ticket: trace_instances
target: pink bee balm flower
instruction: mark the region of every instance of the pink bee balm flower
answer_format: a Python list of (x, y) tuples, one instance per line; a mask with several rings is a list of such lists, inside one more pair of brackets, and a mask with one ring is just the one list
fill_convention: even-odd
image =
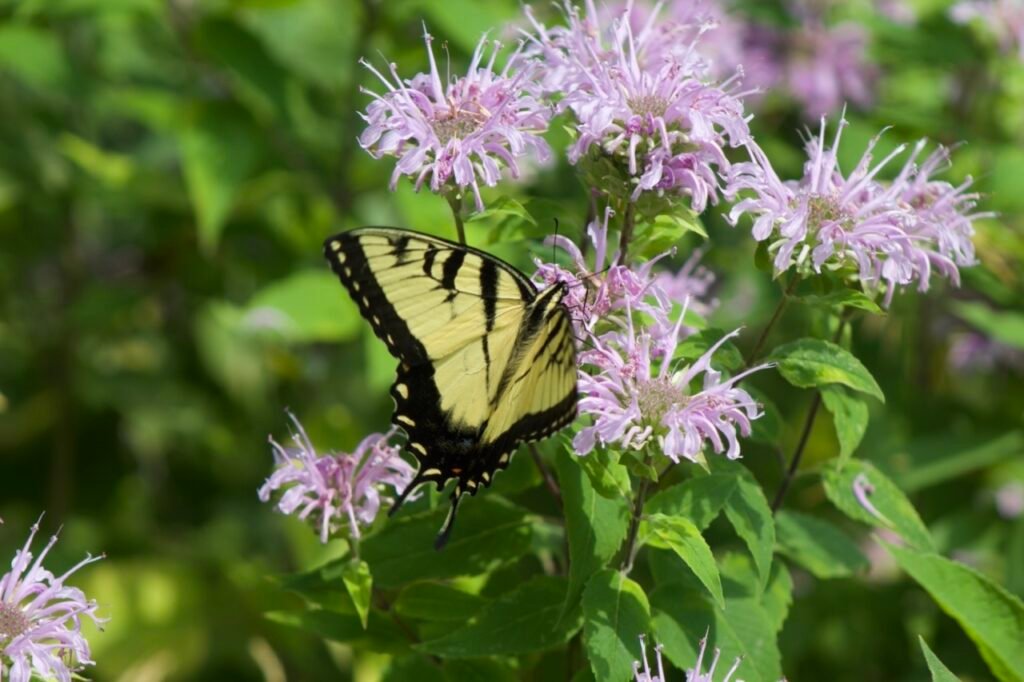
[(635, 309), (651, 310), (647, 301), (652, 293), (652, 269), (654, 264), (669, 253), (662, 254), (638, 267), (631, 268), (618, 262), (618, 252), (609, 252), (609, 221), (615, 214), (610, 208), (605, 210), (603, 220), (595, 220), (588, 225), (587, 232), (592, 248), (594, 266), (589, 266), (581, 250), (572, 240), (560, 235), (546, 237), (545, 244), (556, 245), (570, 255), (576, 271), (568, 270), (557, 264), (536, 261), (537, 269), (533, 277), (540, 285), (546, 287), (558, 282), (565, 282), (568, 293), (563, 301), (572, 314), (577, 333), (591, 332), (597, 323), (615, 310), (622, 310), (628, 305)]
[(88, 643), (81, 631), (82, 619), (87, 618), (99, 625), (107, 621), (96, 616), (97, 602), (87, 599), (81, 590), (65, 584), (67, 579), (81, 568), (102, 558), (89, 556), (58, 577), (43, 568), (42, 563), (58, 539), (53, 536), (34, 562), (30, 547), (40, 527), (38, 522), (32, 526), (26, 545), (16, 553), (9, 572), (0, 579), (0, 679), (12, 682), (28, 682), (34, 675), (40, 678), (71, 682), (74, 673), (93, 663)]
[[(721, 654), (720, 649), (715, 649), (714, 656), (707, 671), (703, 671), (707, 642), (707, 634), (700, 641), (697, 659), (692, 669), (688, 669), (686, 673), (685, 682), (730, 682), (742, 663), (742, 658), (737, 657), (730, 668), (720, 680), (715, 679), (716, 672)], [(662, 646), (658, 645), (655, 650), (658, 673), (654, 674), (648, 664), (646, 647), (643, 634), (640, 638), (643, 661), (634, 661), (634, 676), (635, 682), (666, 682), (667, 678), (664, 671), (661, 652)], [(736, 678), (735, 682), (742, 682)]]
[(663, 646), (659, 644), (654, 649), (656, 658), (657, 668), (657, 675), (653, 673), (649, 665), (645, 641), (645, 637), (642, 635), (639, 636), (642, 654), (641, 661), (634, 661), (634, 674), (635, 682), (666, 682), (667, 679), (665, 675), (661, 651)]
[(673, 361), (685, 308), (674, 327), (663, 332), (658, 326), (638, 331), (628, 310), (623, 329), (592, 338), (595, 347), (580, 353), (580, 364), (592, 366), (596, 371), (593, 375), (581, 372), (579, 379), (580, 413), (591, 416), (592, 424), (579, 431), (573, 441), (574, 449), (583, 456), (599, 445), (617, 444), (621, 447), (638, 450), (654, 442), (666, 456), (676, 462), (684, 458), (695, 462), (707, 442), (715, 451), (733, 459), (740, 457), (739, 435), (750, 436), (751, 422), (762, 415), (759, 405), (738, 383), (742, 378), (769, 365), (760, 365), (726, 380), (711, 365), (713, 355), (724, 342), (738, 334), (737, 330), (723, 337), (693, 364), (673, 371)]
[(747, 145), (753, 161), (734, 165), (727, 196), (741, 196), (728, 217), (734, 224), (744, 213), (753, 216), (753, 238), (768, 242), (777, 273), (792, 269), (802, 274), (847, 268), (855, 271), (863, 288), (876, 291), (884, 288), (886, 305), (897, 288), (916, 282), (920, 291), (927, 290), (933, 268), (958, 284), (958, 266), (973, 263), (972, 221), (991, 214), (971, 213), (978, 195), (967, 193), (970, 181), (956, 187), (930, 179), (946, 155), (942, 149), (918, 167), (915, 162), (924, 144), (919, 144), (893, 182), (878, 181), (881, 170), (906, 149), (902, 144), (876, 164), (871, 156), (879, 137), (871, 141), (856, 167), (847, 177), (840, 170), (836, 153), (846, 121), (840, 120), (831, 147), (826, 147), (824, 118), (818, 135), (807, 142), (808, 159), (801, 180), (782, 182), (763, 152), (753, 141)]
[(398, 446), (389, 445), (388, 440), (394, 433), (393, 429), (385, 434), (373, 434), (365, 438), (351, 454), (345, 453), (318, 455), (299, 421), (288, 413), (298, 432), (292, 437), (297, 447), (286, 449), (270, 438), (278, 468), (257, 492), (261, 501), (268, 502), (272, 493), (280, 489), (285, 491), (276, 506), (283, 514), (294, 514), (300, 519), (313, 521), (324, 543), (346, 523), (351, 537), (360, 538), (360, 527), (371, 524), (379, 511), (383, 495), (389, 489), (398, 492), (405, 489), (415, 474), (414, 468), (400, 457)]
[(708, 64), (694, 48), (702, 32), (686, 24), (657, 23), (657, 12), (653, 10), (639, 31), (634, 31), (632, 5), (606, 29), (601, 27), (600, 17), (592, 2), (588, 2), (586, 14), (567, 4), (568, 29), (547, 29), (531, 17), (536, 31), (532, 52), (541, 55), (549, 70), (544, 87), (562, 94), (559, 107), (572, 113), (577, 122), (578, 137), (568, 150), (569, 162), (577, 164), (593, 151), (615, 162), (630, 185), (628, 200), (635, 201), (644, 193), (686, 196), (691, 209), (698, 212), (718, 200), (720, 184), (718, 175), (729, 168), (723, 147), (740, 145), (750, 137), (740, 93), (735, 92), (736, 77), (717, 85), (709, 78)]
[(429, 181), (430, 190), (439, 194), (456, 188), (472, 190), (478, 212), (484, 208), (479, 185), (495, 186), (504, 167), (515, 177), (519, 176), (518, 158), (531, 152), (542, 162), (550, 158), (550, 149), (540, 135), (547, 130), (552, 111), (539, 97), (533, 75), (538, 66), (535, 62), (518, 58), (518, 50), (502, 71), (494, 71), (499, 45), (495, 42), (489, 59), (484, 63), (487, 41), (482, 39), (475, 50), (467, 75), (445, 83), (441, 79), (431, 46), (432, 37), (425, 33), (431, 72), (403, 81), (392, 63), (389, 68), (390, 79), (363, 59), (362, 64), (376, 75), (387, 89), (382, 95), (363, 90), (375, 98), (362, 116), (368, 125), (358, 141), (374, 157), (393, 156), (398, 159), (390, 181), (392, 191), (403, 174), (413, 179), (417, 190)]

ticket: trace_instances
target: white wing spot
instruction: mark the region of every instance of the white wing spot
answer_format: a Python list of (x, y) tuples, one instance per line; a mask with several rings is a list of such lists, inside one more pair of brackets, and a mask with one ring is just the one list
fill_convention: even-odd
[(408, 387), (403, 383), (397, 383), (395, 386), (395, 391), (404, 399), (408, 399)]
[(507, 453), (503, 453), (499, 458), (499, 464), (502, 465), (507, 464), (511, 456)]
[(413, 427), (415, 426), (415, 421), (405, 415), (398, 415), (396, 418), (397, 421), (405, 425)]
[(491, 479), (491, 475), (487, 472), (482, 472), (481, 474), (481, 478), (484, 482), (485, 483), (489, 483)]
[(354, 280), (351, 282), (351, 286), (354, 292), (359, 292), (360, 288), (358, 281)]
[(380, 320), (378, 316), (376, 315), (372, 315), (372, 323), (378, 326), (380, 325)]
[[(367, 296), (364, 295), (362, 298), (363, 305), (367, 308), (371, 307), (370, 306), (370, 302)], [(353, 280), (353, 286), (355, 289), (355, 283)]]
[(426, 456), (427, 452), (426, 448), (420, 443), (416, 442), (410, 442), (408, 447), (414, 450), (420, 454)]
[(428, 478), (426, 477), (440, 476), (442, 472), (440, 469), (434, 468), (430, 468), (432, 469), (427, 469), (421, 472), (421, 477)]

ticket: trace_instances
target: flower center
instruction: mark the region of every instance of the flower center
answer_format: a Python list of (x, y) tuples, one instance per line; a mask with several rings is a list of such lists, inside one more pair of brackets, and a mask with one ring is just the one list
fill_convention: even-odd
[(808, 204), (809, 209), (808, 224), (812, 229), (817, 230), (830, 223), (840, 223), (845, 229), (851, 221), (850, 216), (840, 205), (837, 197), (816, 195), (810, 198)]
[(684, 402), (686, 397), (681, 390), (667, 378), (655, 378), (638, 382), (638, 404), (644, 419), (649, 423), (660, 422), (666, 413), (672, 408)]
[(649, 94), (643, 94), (627, 99), (628, 105), (635, 115), (646, 118), (649, 115), (655, 117), (663, 117), (668, 107), (668, 101), (664, 98), (657, 95)]
[(472, 113), (464, 110), (455, 110), (441, 113), (435, 121), (433, 127), (441, 146), (445, 145), (452, 139), (462, 139), (479, 129), (480, 122)]
[(0, 644), (4, 644), (12, 640), (29, 629), (31, 625), (31, 621), (21, 608), (16, 604), (12, 604), (4, 602), (0, 602)]

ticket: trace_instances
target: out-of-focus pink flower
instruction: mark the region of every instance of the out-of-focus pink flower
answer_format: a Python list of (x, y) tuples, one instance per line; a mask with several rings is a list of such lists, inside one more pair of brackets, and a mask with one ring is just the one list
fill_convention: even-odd
[(408, 80), (401, 79), (394, 64), (389, 66), (390, 78), (365, 61), (360, 62), (378, 77), (387, 90), (382, 95), (367, 91), (374, 99), (362, 115), (368, 124), (358, 141), (374, 158), (393, 156), (398, 159), (389, 186), (394, 190), (400, 177), (406, 175), (413, 179), (417, 190), (428, 182), (432, 192), (443, 193), (455, 187), (473, 191), (477, 211), (483, 209), (479, 185), (495, 186), (506, 167), (514, 178), (519, 174), (518, 158), (531, 152), (542, 162), (550, 158), (550, 148), (540, 135), (547, 129), (552, 111), (540, 98), (535, 79), (537, 63), (513, 55), (504, 70), (494, 71), (499, 46), (496, 42), (485, 64), (486, 39), (481, 40), (474, 53), (467, 75), (447, 82), (442, 81), (431, 47), (432, 37), (425, 33), (431, 71)]
[(828, 27), (815, 19), (805, 19), (801, 27), (788, 37), (790, 52), (786, 60), (785, 77), (788, 89), (800, 103), (804, 117), (810, 121), (838, 112), (848, 103), (861, 107), (869, 105), (873, 97), (873, 83), (877, 74), (866, 58), (867, 32), (860, 26), (849, 22)]
[(97, 602), (87, 599), (81, 590), (67, 585), (66, 580), (79, 569), (102, 558), (88, 556), (60, 576), (55, 576), (41, 565), (56, 542), (57, 535), (53, 536), (34, 562), (30, 547), (40, 527), (38, 522), (32, 526), (26, 545), (16, 553), (9, 572), (0, 577), (0, 679), (12, 682), (28, 682), (35, 675), (41, 678), (70, 682), (74, 673), (93, 663), (89, 645), (81, 630), (82, 621), (87, 618), (99, 625), (107, 621), (96, 616)]
[(365, 438), (351, 454), (345, 453), (318, 455), (299, 421), (288, 413), (297, 431), (293, 437), (296, 448), (285, 448), (270, 438), (278, 467), (258, 491), (260, 501), (267, 502), (276, 490), (285, 490), (276, 506), (283, 514), (295, 514), (299, 519), (312, 521), (317, 528), (322, 543), (326, 541), (346, 523), (351, 537), (360, 538), (360, 527), (372, 523), (380, 509), (382, 497), (390, 490), (396, 493), (405, 489), (415, 474), (414, 468), (401, 458), (398, 446), (389, 445), (388, 440), (395, 434), (393, 429), (385, 434), (373, 434)]
[(753, 161), (734, 165), (726, 195), (740, 198), (728, 216), (734, 224), (744, 213), (753, 216), (753, 236), (759, 241), (767, 240), (778, 273), (793, 268), (801, 274), (846, 268), (854, 269), (862, 286), (869, 291), (884, 290), (887, 305), (896, 289), (916, 281), (920, 291), (927, 291), (933, 270), (959, 284), (959, 267), (973, 264), (972, 221), (991, 214), (973, 212), (978, 195), (968, 192), (970, 179), (957, 187), (931, 178), (944, 165), (949, 153), (940, 148), (919, 166), (916, 162), (925, 142), (917, 144), (894, 181), (884, 183), (876, 178), (883, 168), (906, 150), (902, 144), (876, 164), (871, 156), (879, 138), (872, 139), (853, 172), (845, 177), (838, 166), (837, 151), (846, 121), (841, 119), (830, 147), (826, 147), (824, 118), (818, 135), (807, 142), (808, 159), (801, 180), (782, 182), (757, 143), (747, 143)]
[(997, 511), (1004, 519), (1015, 519), (1024, 514), (1024, 484), (1020, 481), (1011, 481), (998, 488), (995, 493), (995, 503)]
[(1019, 60), (1024, 61), (1024, 4), (1019, 0), (967, 0), (955, 4), (950, 10), (950, 15), (953, 20), (963, 24), (978, 19), (992, 32), (999, 42), (1002, 50), (1009, 54), (1015, 53)]
[[(676, 462), (685, 459), (695, 461), (708, 442), (715, 451), (733, 459), (740, 457), (739, 437), (750, 435), (751, 421), (762, 415), (759, 405), (738, 383), (744, 377), (769, 365), (760, 365), (726, 380), (711, 365), (714, 354), (722, 344), (737, 334), (738, 330), (723, 337), (691, 365), (675, 369), (674, 358), (685, 309), (672, 328), (663, 332), (656, 327), (637, 328), (632, 311), (628, 310), (622, 329), (591, 338), (595, 347), (580, 352), (580, 364), (593, 368), (594, 374), (581, 372), (579, 379), (580, 413), (591, 417), (592, 424), (581, 429), (574, 438), (574, 449), (583, 456), (599, 445), (616, 444), (622, 448), (638, 450), (652, 442), (657, 443), (660, 451)], [(661, 332), (657, 338), (652, 331)]]

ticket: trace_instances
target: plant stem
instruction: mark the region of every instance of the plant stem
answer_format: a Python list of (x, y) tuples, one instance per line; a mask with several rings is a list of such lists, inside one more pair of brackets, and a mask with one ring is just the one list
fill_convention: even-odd
[[(637, 552), (639, 548), (636, 543), (644, 504), (650, 487), (651, 481), (647, 478), (643, 478), (639, 486), (634, 502), (633, 510), (622, 555), (621, 570), (627, 575), (632, 569)], [(650, 459), (649, 453), (644, 461), (649, 465)]]
[(461, 197), (456, 191), (452, 191), (445, 194), (451, 208), (455, 222), (459, 243), (465, 246), (466, 242), (464, 224), (461, 213), (462, 203)]
[(528, 449), (535, 465), (540, 472), (544, 480), (546, 487), (554, 498), (560, 507), (562, 506), (562, 498), (559, 487), (550, 471), (544, 463), (539, 452), (534, 443), (528, 443)]
[(822, 402), (821, 393), (816, 391), (802, 429), (801, 435), (786, 473), (772, 502), (771, 507), (773, 513), (777, 511), (783, 501), (793, 479), (798, 469), (818, 411)]
[(627, 203), (623, 219), (623, 225), (620, 237), (619, 250), (619, 255), (617, 260), (617, 264), (625, 264), (629, 243), (632, 238), (635, 224), (635, 204), (631, 201)]
[[(816, 416), (822, 404), (822, 396), (820, 391), (816, 391), (803, 426), (798, 443), (779, 488), (772, 502), (771, 507), (773, 513), (779, 509), (799, 468), (802, 456), (810, 436)], [(848, 319), (844, 313), (833, 337), (833, 342), (838, 342), (841, 338)]]
[(769, 321), (762, 331), (754, 347), (749, 354), (744, 365), (743, 370), (749, 369), (757, 359), (771, 331), (780, 318), (788, 302), (790, 296), (800, 278), (793, 275), (774, 311)]

